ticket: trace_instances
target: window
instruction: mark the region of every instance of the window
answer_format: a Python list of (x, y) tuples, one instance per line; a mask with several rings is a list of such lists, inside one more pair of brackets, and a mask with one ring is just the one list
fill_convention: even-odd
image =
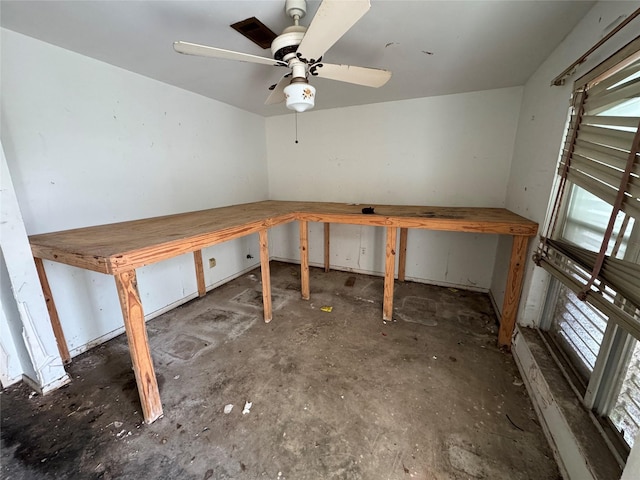
[[(613, 207), (588, 191), (574, 185), (572, 189), (562, 234), (562, 238), (591, 251), (597, 251), (602, 243), (609, 218)], [(614, 242), (609, 244), (605, 254), (619, 258), (624, 258), (629, 238), (634, 222), (633, 218), (627, 217), (623, 212), (619, 212), (616, 218), (613, 230), (614, 237), (620, 236), (620, 242), (616, 249)], [(632, 224), (624, 225), (625, 218)], [(626, 228), (622, 231), (623, 224)]]
[(596, 413), (606, 425), (613, 428), (627, 453), (640, 429), (640, 279), (640, 50), (640, 38), (575, 83), (570, 120), (558, 168), (559, 182), (547, 231), (536, 254), (536, 263), (551, 273), (553, 278), (548, 291), (541, 327), (560, 350), (573, 371), (574, 384), (585, 405)]
[(548, 330), (553, 340), (562, 350), (569, 359), (571, 364), (582, 382), (582, 392), (583, 396), (588, 381), (593, 371), (603, 338), (607, 323), (607, 317), (587, 303), (582, 301), (568, 288), (557, 281), (552, 289), (554, 293), (548, 296), (549, 305), (553, 305), (553, 310), (549, 317), (550, 323)]

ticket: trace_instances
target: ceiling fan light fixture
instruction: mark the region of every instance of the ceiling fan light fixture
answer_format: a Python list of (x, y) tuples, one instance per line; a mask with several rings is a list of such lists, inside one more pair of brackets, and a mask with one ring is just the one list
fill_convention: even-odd
[(305, 81), (304, 82), (296, 81), (298, 82), (292, 81), (292, 83), (286, 87), (285, 86), (284, 92), (286, 100), (286, 107), (299, 113), (304, 112), (313, 108), (315, 103), (316, 88)]

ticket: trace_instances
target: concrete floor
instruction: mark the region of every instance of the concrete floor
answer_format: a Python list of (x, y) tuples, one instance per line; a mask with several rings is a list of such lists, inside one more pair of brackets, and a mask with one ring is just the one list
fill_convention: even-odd
[[(382, 278), (311, 269), (311, 301), (299, 299), (299, 266), (272, 262), (274, 318), (270, 324), (263, 323), (258, 269), (148, 323), (148, 329), (165, 415), (152, 425), (144, 425), (124, 335), (75, 358), (68, 370), (74, 382), (44, 397), (30, 395), (31, 390), (22, 384), (4, 390), (1, 395), (2, 478), (9, 479), (254, 479), (561, 479), (512, 357), (496, 348), (497, 323), (487, 295), (408, 282), (396, 284), (394, 323), (381, 322)], [(253, 403), (249, 414), (241, 414), (246, 400)], [(229, 415), (222, 412), (226, 404), (235, 405)], [(333, 306), (332, 312), (321, 311), (322, 306)]]

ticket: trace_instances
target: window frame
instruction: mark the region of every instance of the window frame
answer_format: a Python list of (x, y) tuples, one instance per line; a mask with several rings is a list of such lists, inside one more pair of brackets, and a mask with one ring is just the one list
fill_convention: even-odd
[[(617, 321), (612, 319), (613, 305), (609, 306), (598, 301), (597, 295), (588, 295), (585, 300), (593, 307), (602, 312), (607, 318), (607, 323), (591, 375), (585, 380), (578, 367), (574, 366), (570, 356), (548, 331), (552, 324), (556, 307), (556, 302), (560, 300), (560, 286), (564, 285), (576, 294), (580, 293), (579, 282), (570, 282), (567, 278), (563, 279), (560, 270), (554, 272), (545, 264), (545, 268), (551, 276), (538, 324), (545, 340), (577, 396), (588, 410), (592, 412), (608, 445), (622, 467), (631, 448), (609, 417), (617, 401), (620, 391), (636, 341), (640, 342), (640, 335), (630, 333)], [(582, 91), (600, 80), (605, 75), (610, 78), (613, 67), (619, 71), (637, 61), (640, 55), (640, 38), (638, 37), (576, 81), (572, 92), (574, 105), (582, 105)], [(580, 186), (567, 179), (563, 182), (556, 175), (550, 203), (547, 224), (550, 238), (561, 238), (567, 221), (573, 188)], [(635, 219), (624, 258), (636, 263), (640, 257), (640, 218), (627, 214)], [(558, 163), (560, 165), (566, 156), (565, 147), (574, 144), (576, 129), (580, 122), (580, 114), (576, 117), (568, 115)], [(549, 343), (554, 343), (555, 349), (551, 347)], [(589, 192), (588, 188), (580, 187)]]

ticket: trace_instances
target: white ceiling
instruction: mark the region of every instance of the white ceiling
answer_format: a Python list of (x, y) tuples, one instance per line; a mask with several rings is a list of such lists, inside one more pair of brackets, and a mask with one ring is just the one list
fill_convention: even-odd
[[(321, 109), (523, 85), (529, 77), (593, 5), (594, 1), (427, 1), (373, 0), (371, 10), (328, 51), (324, 58), (326, 62), (390, 69), (394, 76), (385, 86), (375, 89), (315, 78), (311, 81), (317, 88), (316, 109)], [(228, 26), (254, 15), (278, 34), (291, 22), (284, 12), (284, 0), (184, 1), (4, 1), (0, 2), (0, 22), (3, 27), (264, 116), (289, 113), (283, 104), (264, 106), (268, 86), (278, 81), (285, 70), (275, 67), (176, 54), (171, 47), (174, 40), (181, 40), (271, 57), (270, 50), (263, 50)], [(320, 2), (309, 1), (307, 16), (301, 22), (307, 26)]]

